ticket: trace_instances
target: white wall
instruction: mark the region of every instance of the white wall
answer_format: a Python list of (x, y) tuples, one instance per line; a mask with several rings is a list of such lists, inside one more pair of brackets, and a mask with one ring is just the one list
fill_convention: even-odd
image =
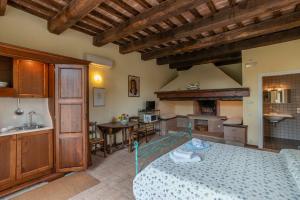
[[(2, 42), (25, 47), (77, 58), (83, 58), (84, 53), (90, 53), (103, 56), (114, 60), (114, 66), (112, 70), (105, 70), (90, 68), (90, 77), (97, 73), (103, 77), (103, 81), (97, 83), (91, 81), (90, 86), (90, 90), (94, 87), (105, 87), (107, 91), (106, 102), (106, 106), (94, 108), (92, 94), (90, 94), (90, 121), (106, 122), (110, 121), (114, 116), (124, 113), (128, 113), (133, 115), (137, 113), (138, 108), (142, 108), (145, 101), (156, 99), (154, 92), (164, 85), (176, 75), (175, 71), (169, 69), (168, 66), (156, 66), (155, 60), (147, 61), (142, 61), (139, 53), (134, 53), (123, 55), (118, 52), (118, 46), (111, 44), (100, 47), (96, 47), (92, 45), (92, 37), (74, 30), (69, 29), (60, 35), (56, 35), (48, 32), (46, 21), (37, 17), (8, 6), (5, 16), (0, 17), (0, 42)], [(141, 97), (137, 98), (132, 97), (128, 97), (127, 90), (127, 79), (129, 74), (141, 77)]]

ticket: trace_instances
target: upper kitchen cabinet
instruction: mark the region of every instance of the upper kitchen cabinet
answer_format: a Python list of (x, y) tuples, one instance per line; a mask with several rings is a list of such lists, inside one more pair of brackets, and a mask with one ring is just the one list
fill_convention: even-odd
[(13, 74), (13, 84), (17, 94), (17, 96), (22, 97), (38, 97), (42, 98), (44, 97), (48, 97), (48, 72), (49, 68), (48, 64), (30, 60), (15, 59), (14, 61)]
[(13, 58), (2, 56), (0, 56), (0, 97), (13, 96), (17, 95), (16, 94), (16, 92), (13, 86)]

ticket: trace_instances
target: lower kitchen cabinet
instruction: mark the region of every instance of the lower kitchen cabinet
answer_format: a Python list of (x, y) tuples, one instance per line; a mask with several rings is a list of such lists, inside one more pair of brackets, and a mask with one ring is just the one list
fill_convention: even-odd
[(53, 130), (44, 130), (46, 131), (41, 131), (22, 134), (17, 135), (17, 180), (25, 180), (33, 178), (37, 176), (42, 175), (48, 171), (53, 168)]
[(44, 130), (42, 131), (38, 131), (7, 136), (1, 136), (0, 139), (0, 191), (1, 191), (13, 186), (18, 185), (31, 180), (51, 173), (53, 168), (53, 130)]
[(14, 183), (16, 179), (16, 135), (12, 135), (10, 136), (4, 136), (0, 137), (0, 190), (7, 188), (14, 184)]

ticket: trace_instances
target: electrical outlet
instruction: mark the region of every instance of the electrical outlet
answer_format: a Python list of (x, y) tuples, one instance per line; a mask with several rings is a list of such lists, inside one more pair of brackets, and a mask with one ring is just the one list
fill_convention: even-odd
[(300, 114), (300, 108), (297, 108), (297, 114)]

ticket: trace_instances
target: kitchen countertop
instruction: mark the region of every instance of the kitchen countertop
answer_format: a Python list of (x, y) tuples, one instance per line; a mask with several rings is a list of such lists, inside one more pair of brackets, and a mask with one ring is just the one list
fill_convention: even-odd
[(14, 130), (9, 131), (1, 133), (0, 132), (0, 137), (5, 136), (14, 135), (26, 133), (41, 131), (46, 130), (50, 130), (54, 128), (52, 127), (46, 127), (42, 128), (27, 130), (16, 130), (18, 131)]
[(188, 118), (191, 119), (207, 120), (213, 120), (218, 119), (225, 120), (228, 118), (224, 116), (220, 116), (206, 115), (188, 115)]

